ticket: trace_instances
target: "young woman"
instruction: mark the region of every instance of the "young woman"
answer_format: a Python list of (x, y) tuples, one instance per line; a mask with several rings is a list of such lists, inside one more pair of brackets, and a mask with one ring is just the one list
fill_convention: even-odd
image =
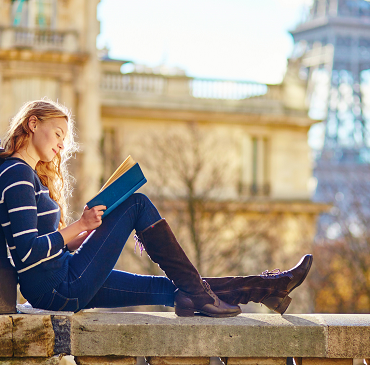
[[(235, 316), (241, 312), (238, 303), (260, 302), (279, 313), (284, 313), (291, 300), (287, 295), (304, 281), (312, 262), (312, 255), (305, 255), (296, 267), (288, 271), (279, 273), (267, 272), (259, 276), (212, 278), (202, 279), (180, 246), (168, 225), (148, 198), (141, 194), (133, 194), (102, 221), (101, 217), (106, 207), (100, 205), (89, 209), (85, 207), (80, 219), (68, 226), (66, 222), (65, 194), (68, 189), (68, 176), (65, 163), (75, 148), (73, 140), (73, 122), (68, 110), (63, 106), (51, 101), (39, 100), (26, 103), (12, 120), (2, 145), (5, 150), (0, 156), (6, 160), (0, 167), (0, 244), (7, 244), (17, 271), (22, 295), (35, 307), (59, 311), (78, 311), (85, 308), (100, 307), (116, 307), (140, 305), (159, 305), (175, 306), (175, 313), (180, 316), (192, 316), (196, 312), (215, 317)], [(150, 257), (163, 269), (167, 277), (137, 275), (113, 269), (126, 241), (133, 229)], [(69, 251), (76, 251), (73, 256)]]

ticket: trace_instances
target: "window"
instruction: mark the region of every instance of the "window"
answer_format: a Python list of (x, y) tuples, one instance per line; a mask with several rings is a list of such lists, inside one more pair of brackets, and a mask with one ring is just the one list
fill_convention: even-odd
[(252, 137), (245, 137), (243, 141), (242, 152), (242, 166), (241, 179), (239, 191), (241, 195), (248, 196), (268, 196), (270, 192), (270, 180), (269, 167), (270, 145), (268, 137), (254, 136)]
[(12, 22), (14, 26), (27, 27), (28, 27), (29, 23), (28, 21), (29, 19), (29, 1), (27, 0), (13, 0), (11, 10), (12, 14)]
[(14, 26), (33, 28), (36, 27), (44, 29), (51, 29), (55, 28), (56, 24), (56, 16), (57, 0), (12, 0), (12, 22)]
[(55, 1), (53, 0), (35, 0), (34, 3), (35, 25), (41, 28), (53, 28), (54, 26), (54, 19), (55, 10), (54, 12)]

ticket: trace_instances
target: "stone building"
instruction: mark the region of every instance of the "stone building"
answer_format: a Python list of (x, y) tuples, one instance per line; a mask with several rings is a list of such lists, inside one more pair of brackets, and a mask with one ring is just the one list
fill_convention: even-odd
[[(328, 207), (311, 201), (311, 195), (315, 186), (312, 176), (312, 163), (306, 134), (314, 121), (308, 118), (305, 102), (305, 87), (292, 66), (281, 85), (263, 85), (247, 82), (202, 79), (189, 77), (183, 72), (164, 68), (150, 69), (136, 65), (131, 73), (123, 74), (120, 70), (125, 61), (110, 59), (107, 54), (96, 49), (96, 38), (100, 28), (95, 14), (99, 0), (0, 0), (0, 132), (3, 133), (10, 118), (25, 101), (45, 97), (59, 101), (72, 109), (77, 123), (79, 139), (82, 149), (72, 167), (77, 179), (72, 205), (81, 211), (85, 202), (94, 196), (100, 185), (126, 156), (153, 156), (153, 138), (175, 132), (186, 135), (188, 129), (196, 127), (201, 136), (214, 136), (215, 156), (231, 161), (233, 178), (219, 185), (209, 197), (208, 210), (219, 213), (215, 220), (230, 219), (229, 211), (240, 230), (245, 226), (252, 232), (256, 222), (270, 222), (263, 235), (241, 239), (240, 243), (249, 241), (249, 248), (242, 250), (247, 258), (239, 268), (252, 275), (252, 269), (262, 270), (280, 265), (285, 269), (293, 265), (303, 253), (309, 252), (314, 234), (317, 215)], [(149, 183), (152, 172), (148, 169), (148, 185), (143, 191), (151, 193), (153, 198), (159, 202), (164, 215), (175, 218), (178, 212), (187, 208), (186, 189), (178, 182), (174, 191), (164, 189), (159, 197)], [(300, 293), (300, 305), (295, 307), (295, 311), (313, 311), (307, 288)], [(227, 239), (231, 246), (235, 237), (225, 228), (218, 236)], [(140, 266), (123, 258), (119, 264), (126, 269), (131, 264), (140, 271)], [(207, 265), (204, 274), (215, 274), (213, 268)], [(190, 255), (196, 258), (197, 252), (189, 244)], [(258, 242), (258, 237), (264, 237), (264, 246)], [(268, 254), (268, 259), (259, 259), (259, 255)], [(231, 268), (229, 274), (240, 273)], [(178, 229), (181, 237), (181, 218)], [(183, 237), (191, 239), (189, 234), (184, 233)]]

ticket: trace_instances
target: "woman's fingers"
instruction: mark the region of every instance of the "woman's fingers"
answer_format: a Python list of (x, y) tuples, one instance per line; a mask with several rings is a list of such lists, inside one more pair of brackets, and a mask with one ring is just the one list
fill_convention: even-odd
[(102, 205), (98, 205), (89, 209), (85, 207), (82, 217), (88, 230), (92, 230), (98, 227), (102, 224), (102, 214), (103, 216), (105, 209), (106, 211), (106, 206)]
[(104, 213), (105, 209), (106, 211), (106, 206), (100, 205), (98, 206), (94, 206), (96, 207), (91, 208), (97, 217), (101, 217)]

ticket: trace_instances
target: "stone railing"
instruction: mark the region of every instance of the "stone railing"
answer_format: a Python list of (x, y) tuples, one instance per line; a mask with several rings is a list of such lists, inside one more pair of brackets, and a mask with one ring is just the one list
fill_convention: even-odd
[(193, 78), (190, 83), (190, 92), (192, 96), (200, 98), (225, 99), (238, 100), (265, 95), (268, 89), (267, 85), (258, 83), (228, 80), (219, 80), (205, 79)]
[(50, 51), (71, 52), (69, 53), (77, 52), (79, 47), (78, 42), (78, 34), (74, 31), (59, 31), (44, 29), (37, 29), (17, 27), (0, 27), (0, 48), (7, 50), (8, 49), (24, 49), (24, 48), (41, 51)]
[(59, 364), (58, 355), (73, 355), (77, 364), (137, 364), (137, 358), (145, 357), (147, 362), (153, 365), (162, 364), (205, 365), (210, 363), (210, 358), (221, 358), (226, 365), (252, 364), (257, 365), (286, 364), (287, 357), (293, 357), (296, 364), (305, 365), (353, 364), (356, 358), (369, 363), (370, 355), (370, 315), (306, 315), (242, 314), (234, 318), (219, 319), (203, 317), (181, 318), (172, 313), (115, 313), (84, 311), (76, 314), (59, 312), (41, 312), (34, 314), (0, 315), (0, 362), (6, 364)]
[(213, 99), (217, 99), (240, 100), (258, 96), (262, 96), (266, 94), (268, 90), (268, 85), (250, 82), (227, 80), (220, 80), (193, 78), (185, 76), (172, 76), (157, 74), (147, 74), (133, 73), (129, 74), (111, 73), (102, 73), (100, 86), (102, 91), (108, 91), (136, 93), (171, 96), (188, 96), (196, 98)]

